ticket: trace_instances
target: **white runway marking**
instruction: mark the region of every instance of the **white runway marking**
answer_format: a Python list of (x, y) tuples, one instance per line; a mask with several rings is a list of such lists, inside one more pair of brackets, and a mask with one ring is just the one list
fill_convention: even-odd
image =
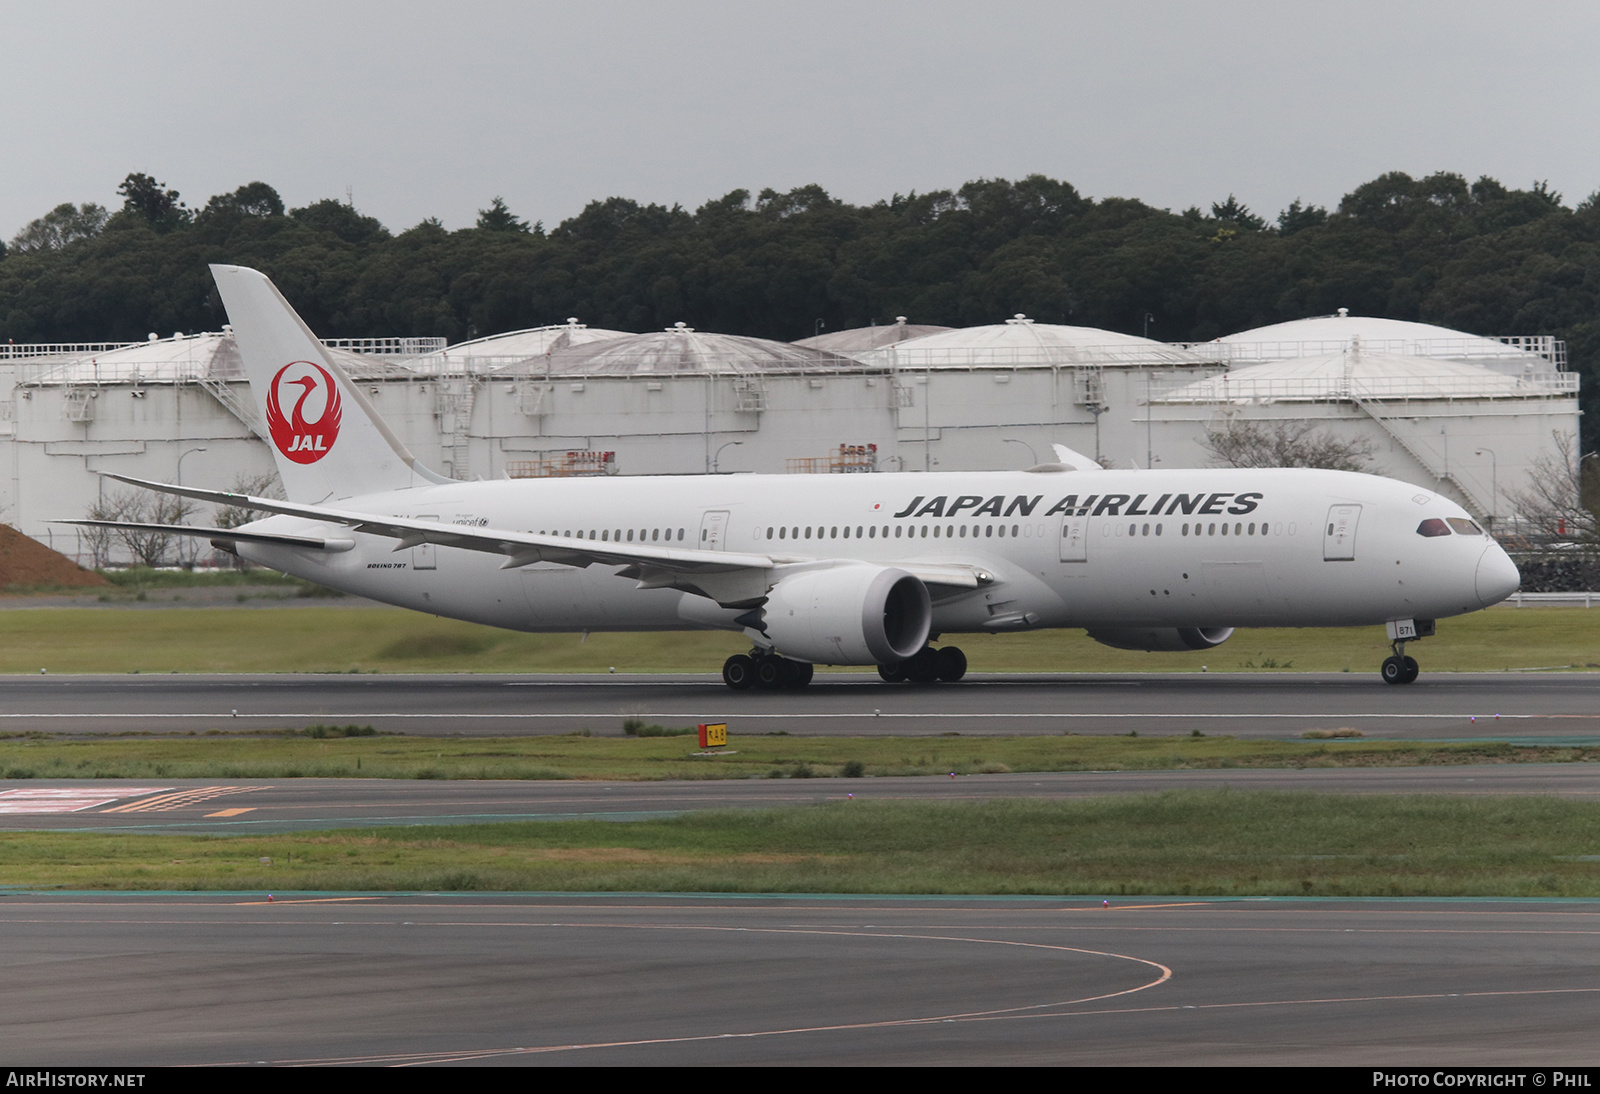
[[(1325, 721), (1331, 719), (1455, 720), (1478, 719), (1486, 722), (1554, 718), (1587, 720), (1600, 719), (1600, 714), (1485, 714), (1481, 712), (1436, 713), (1373, 712), (1369, 713), (1153, 712), (889, 712), (878, 714), (867, 711), (848, 712), (747, 712), (729, 716), (738, 719), (841, 720), (845, 719), (908, 720), (950, 719), (955, 720), (991, 719), (1001, 720), (1174, 719), (1291, 719)], [(192, 713), (145, 712), (141, 713), (0, 713), (0, 720), (55, 719), (198, 719), (221, 720), (269, 719), (491, 719), (540, 720), (580, 718), (615, 718), (623, 713), (616, 710), (599, 711), (474, 713), (470, 712), (407, 713), (403, 712), (342, 712)], [(683, 711), (627, 713), (640, 718), (681, 718), (691, 716)]]
[(135, 798), (172, 789), (168, 787), (119, 787), (113, 792), (102, 787), (34, 788), (0, 791), (0, 814), (33, 815), (69, 813), (95, 808), (123, 798)]

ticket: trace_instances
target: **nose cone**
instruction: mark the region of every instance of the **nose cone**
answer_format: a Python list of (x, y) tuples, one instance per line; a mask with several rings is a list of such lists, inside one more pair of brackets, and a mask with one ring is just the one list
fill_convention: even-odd
[(1498, 544), (1491, 543), (1484, 552), (1479, 562), (1476, 573), (1476, 591), (1481, 603), (1486, 607), (1498, 603), (1511, 595), (1520, 586), (1520, 574), (1515, 565)]

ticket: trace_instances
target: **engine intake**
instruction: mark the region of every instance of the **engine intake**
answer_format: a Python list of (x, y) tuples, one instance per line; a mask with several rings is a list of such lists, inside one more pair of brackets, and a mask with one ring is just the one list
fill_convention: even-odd
[(816, 663), (844, 665), (886, 664), (907, 660), (926, 646), (931, 627), (931, 599), (924, 583), (904, 570), (861, 564), (848, 564), (821, 569), (803, 571), (781, 579), (770, 591), (762, 611), (762, 630), (784, 657)]
[(1114, 648), (1152, 652), (1173, 652), (1203, 650), (1218, 646), (1233, 635), (1235, 628), (1228, 627), (1202, 628), (1189, 627), (1185, 628), (1137, 628), (1091, 629), (1087, 633), (1095, 641)]

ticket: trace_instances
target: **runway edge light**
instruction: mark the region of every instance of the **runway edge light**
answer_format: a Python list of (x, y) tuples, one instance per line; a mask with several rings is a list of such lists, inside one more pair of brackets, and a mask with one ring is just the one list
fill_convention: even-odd
[(727, 743), (727, 727), (725, 723), (703, 723), (698, 725), (698, 733), (699, 747), (703, 748), (716, 747), (724, 747)]

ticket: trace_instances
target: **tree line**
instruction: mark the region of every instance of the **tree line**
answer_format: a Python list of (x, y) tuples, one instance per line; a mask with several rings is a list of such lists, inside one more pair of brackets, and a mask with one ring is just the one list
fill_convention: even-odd
[(1019, 311), (1041, 321), (1098, 327), (1171, 341), (1200, 341), (1269, 323), (1336, 311), (1429, 322), (1480, 334), (1550, 334), (1567, 340), (1572, 367), (1583, 374), (1585, 451), (1600, 444), (1600, 195), (1569, 205), (1542, 183), (1521, 190), (1445, 172), (1419, 178), (1393, 171), (1356, 188), (1331, 209), (1294, 202), (1270, 222), (1233, 198), (1176, 213), (1127, 198), (1086, 199), (1069, 183), (1040, 176), (972, 181), (956, 190), (894, 196), (865, 206), (839, 201), (815, 184), (780, 193), (737, 190), (691, 211), (612, 196), (549, 229), (519, 217), (496, 197), (469, 228), (449, 232), (434, 218), (397, 233), (334, 198), (287, 210), (272, 186), (256, 181), (191, 209), (174, 189), (146, 174), (129, 174), (118, 189), (123, 208), (62, 204), (26, 226), (0, 252), (0, 340), (101, 341), (218, 328), (226, 319), (205, 267), (214, 261), (250, 265), (269, 273), (316, 331), (327, 336), (441, 336), (453, 341), (579, 317), (589, 325), (648, 332), (681, 321), (701, 329), (787, 340), (907, 316), (912, 322), (962, 326), (996, 322)]

